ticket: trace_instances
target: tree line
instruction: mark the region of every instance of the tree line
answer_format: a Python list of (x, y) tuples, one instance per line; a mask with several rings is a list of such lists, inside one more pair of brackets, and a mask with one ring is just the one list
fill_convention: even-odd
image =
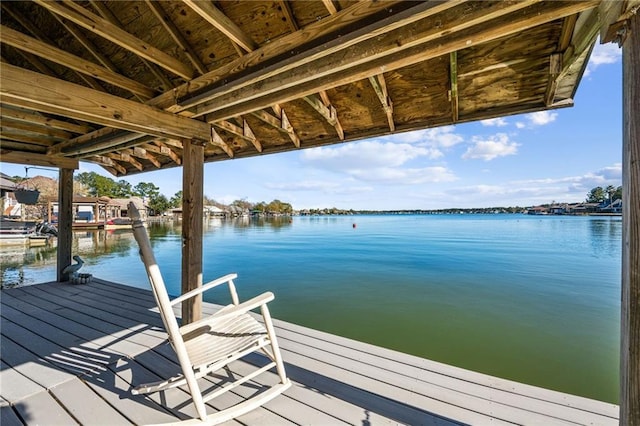
[[(85, 172), (77, 174), (74, 178), (84, 189), (85, 195), (96, 197), (105, 196), (111, 198), (126, 198), (132, 196), (137, 196), (145, 198), (148, 207), (156, 214), (160, 214), (172, 208), (178, 208), (182, 206), (182, 190), (177, 192), (169, 198), (160, 192), (160, 188), (149, 182), (141, 182), (133, 186), (125, 180), (114, 180), (94, 172)], [(290, 204), (276, 199), (268, 203), (264, 202), (252, 203), (246, 200), (235, 200), (229, 205), (222, 204), (204, 195), (204, 205), (215, 206), (224, 210), (233, 210), (237, 212), (246, 212), (255, 211), (263, 213), (292, 214), (294, 210)]]
[(591, 203), (601, 203), (605, 201), (611, 203), (619, 199), (622, 200), (622, 186), (615, 187), (612, 185), (610, 185), (605, 188), (599, 186), (592, 189), (587, 195), (586, 202)]

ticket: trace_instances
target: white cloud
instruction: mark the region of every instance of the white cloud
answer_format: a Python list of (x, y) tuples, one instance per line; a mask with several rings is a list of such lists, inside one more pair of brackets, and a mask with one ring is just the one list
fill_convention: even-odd
[(554, 112), (548, 111), (539, 111), (527, 115), (527, 117), (532, 124), (538, 126), (546, 125), (552, 122), (557, 118), (558, 114)]
[(485, 139), (476, 136), (472, 140), (473, 144), (462, 156), (463, 159), (481, 159), (485, 161), (489, 161), (499, 157), (516, 154), (517, 152), (518, 143), (510, 141), (508, 135), (500, 133)]
[(584, 74), (586, 78), (601, 65), (617, 63), (621, 60), (622, 52), (620, 48), (614, 43), (600, 44), (598, 40), (592, 52), (591, 56)]
[(340, 187), (340, 184), (336, 182), (318, 181), (300, 181), (298, 182), (274, 183), (273, 182), (265, 183), (265, 187), (269, 189), (285, 190), (290, 191), (321, 191), (328, 192), (336, 189)]
[(407, 143), (414, 144), (420, 146), (434, 148), (449, 148), (464, 141), (463, 136), (455, 132), (455, 126), (444, 126), (440, 127), (420, 130), (399, 134), (373, 139), (380, 142)]
[(555, 121), (558, 116), (558, 113), (550, 111), (537, 111), (539, 112), (530, 113), (523, 116), (525, 121), (519, 121), (515, 123), (516, 127), (519, 129), (530, 128), (538, 126), (543, 126)]
[(503, 127), (508, 125), (508, 123), (505, 118), (501, 117), (496, 118), (483, 120), (479, 121), (483, 126), (494, 127), (492, 126), (499, 127)]
[(337, 147), (323, 147), (306, 150), (301, 153), (301, 158), (304, 162), (311, 163), (321, 168), (337, 171), (381, 167), (396, 167), (418, 157), (425, 157), (433, 159), (441, 157), (442, 153), (436, 149), (423, 147), (405, 143), (384, 143), (377, 141), (365, 141), (345, 144)]
[(369, 169), (351, 170), (350, 174), (355, 177), (364, 181), (388, 184), (396, 184), (411, 185), (425, 183), (450, 182), (458, 179), (453, 172), (446, 167), (438, 166), (433, 167), (417, 168), (410, 168), (406, 169), (398, 168), (381, 168)]

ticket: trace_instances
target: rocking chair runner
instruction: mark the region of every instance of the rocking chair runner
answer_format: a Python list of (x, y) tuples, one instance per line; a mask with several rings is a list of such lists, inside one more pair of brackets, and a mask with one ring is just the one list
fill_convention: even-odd
[[(242, 303), (239, 302), (233, 281), (238, 275), (230, 274), (210, 282), (175, 299), (170, 300), (152, 250), (146, 230), (142, 224), (138, 210), (131, 202), (128, 207), (135, 238), (140, 248), (140, 253), (146, 269), (156, 302), (171, 344), (175, 351), (183, 374), (167, 380), (138, 386), (132, 390), (133, 395), (160, 391), (187, 384), (199, 418), (187, 422), (215, 424), (229, 420), (256, 408), (285, 391), (291, 384), (286, 375), (267, 304), (275, 297), (270, 291)], [(233, 304), (228, 305), (206, 318), (183, 326), (179, 325), (172, 308), (175, 305), (203, 293), (211, 288), (228, 283)], [(197, 381), (210, 373), (226, 367), (230, 363), (260, 349), (272, 361), (248, 375), (211, 391), (203, 395)], [(275, 366), (280, 382), (267, 390), (227, 409), (207, 415), (205, 403), (273, 368)], [(264, 325), (247, 312), (258, 307), (261, 309)]]

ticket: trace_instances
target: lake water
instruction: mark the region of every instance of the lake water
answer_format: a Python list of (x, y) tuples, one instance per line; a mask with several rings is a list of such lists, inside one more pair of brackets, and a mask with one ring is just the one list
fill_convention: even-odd
[[(588, 217), (501, 215), (375, 215), (363, 216), (297, 217), (278, 220), (213, 220), (205, 223), (204, 248), (204, 281), (234, 271), (240, 275), (236, 283), (242, 300), (269, 289), (277, 295), (271, 310), (277, 318), (484, 373), (615, 403), (618, 399), (619, 340), (622, 224), (620, 217)], [(87, 261), (82, 271), (109, 280), (148, 289), (148, 284), (131, 231), (74, 232), (74, 252)], [(2, 249), (2, 285), (39, 283), (55, 279), (55, 247), (26, 250)], [(181, 255), (180, 227), (171, 225), (149, 226), (153, 247), (171, 294), (179, 294)], [(212, 293), (205, 300), (220, 301), (221, 293)]]

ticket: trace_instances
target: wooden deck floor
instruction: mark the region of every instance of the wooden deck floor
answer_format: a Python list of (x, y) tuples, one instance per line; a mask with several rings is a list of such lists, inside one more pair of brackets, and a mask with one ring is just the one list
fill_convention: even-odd
[[(131, 386), (175, 374), (178, 370), (172, 351), (165, 341), (159, 316), (155, 313), (152, 295), (147, 291), (95, 279), (90, 285), (75, 285), (50, 283), (1, 291), (1, 328), (0, 423), (4, 426), (25, 424), (34, 425), (99, 424), (110, 425), (172, 422), (194, 415), (187, 391), (176, 389), (144, 397), (130, 395)], [(365, 425), (391, 424), (434, 425), (471, 424), (586, 424), (617, 425), (618, 406), (492, 377), (339, 337), (277, 320), (276, 328), (288, 372), (294, 384), (287, 392), (258, 409), (234, 420), (228, 424), (265, 425), (305, 424), (316, 425), (354, 424)], [(237, 402), (252, 392), (251, 388), (242, 388), (211, 403), (211, 412)], [(248, 365), (242, 361), (234, 367), (234, 373), (242, 374)], [(260, 363), (265, 361), (256, 355), (245, 362)], [(215, 305), (207, 305), (205, 309), (214, 310)]]

